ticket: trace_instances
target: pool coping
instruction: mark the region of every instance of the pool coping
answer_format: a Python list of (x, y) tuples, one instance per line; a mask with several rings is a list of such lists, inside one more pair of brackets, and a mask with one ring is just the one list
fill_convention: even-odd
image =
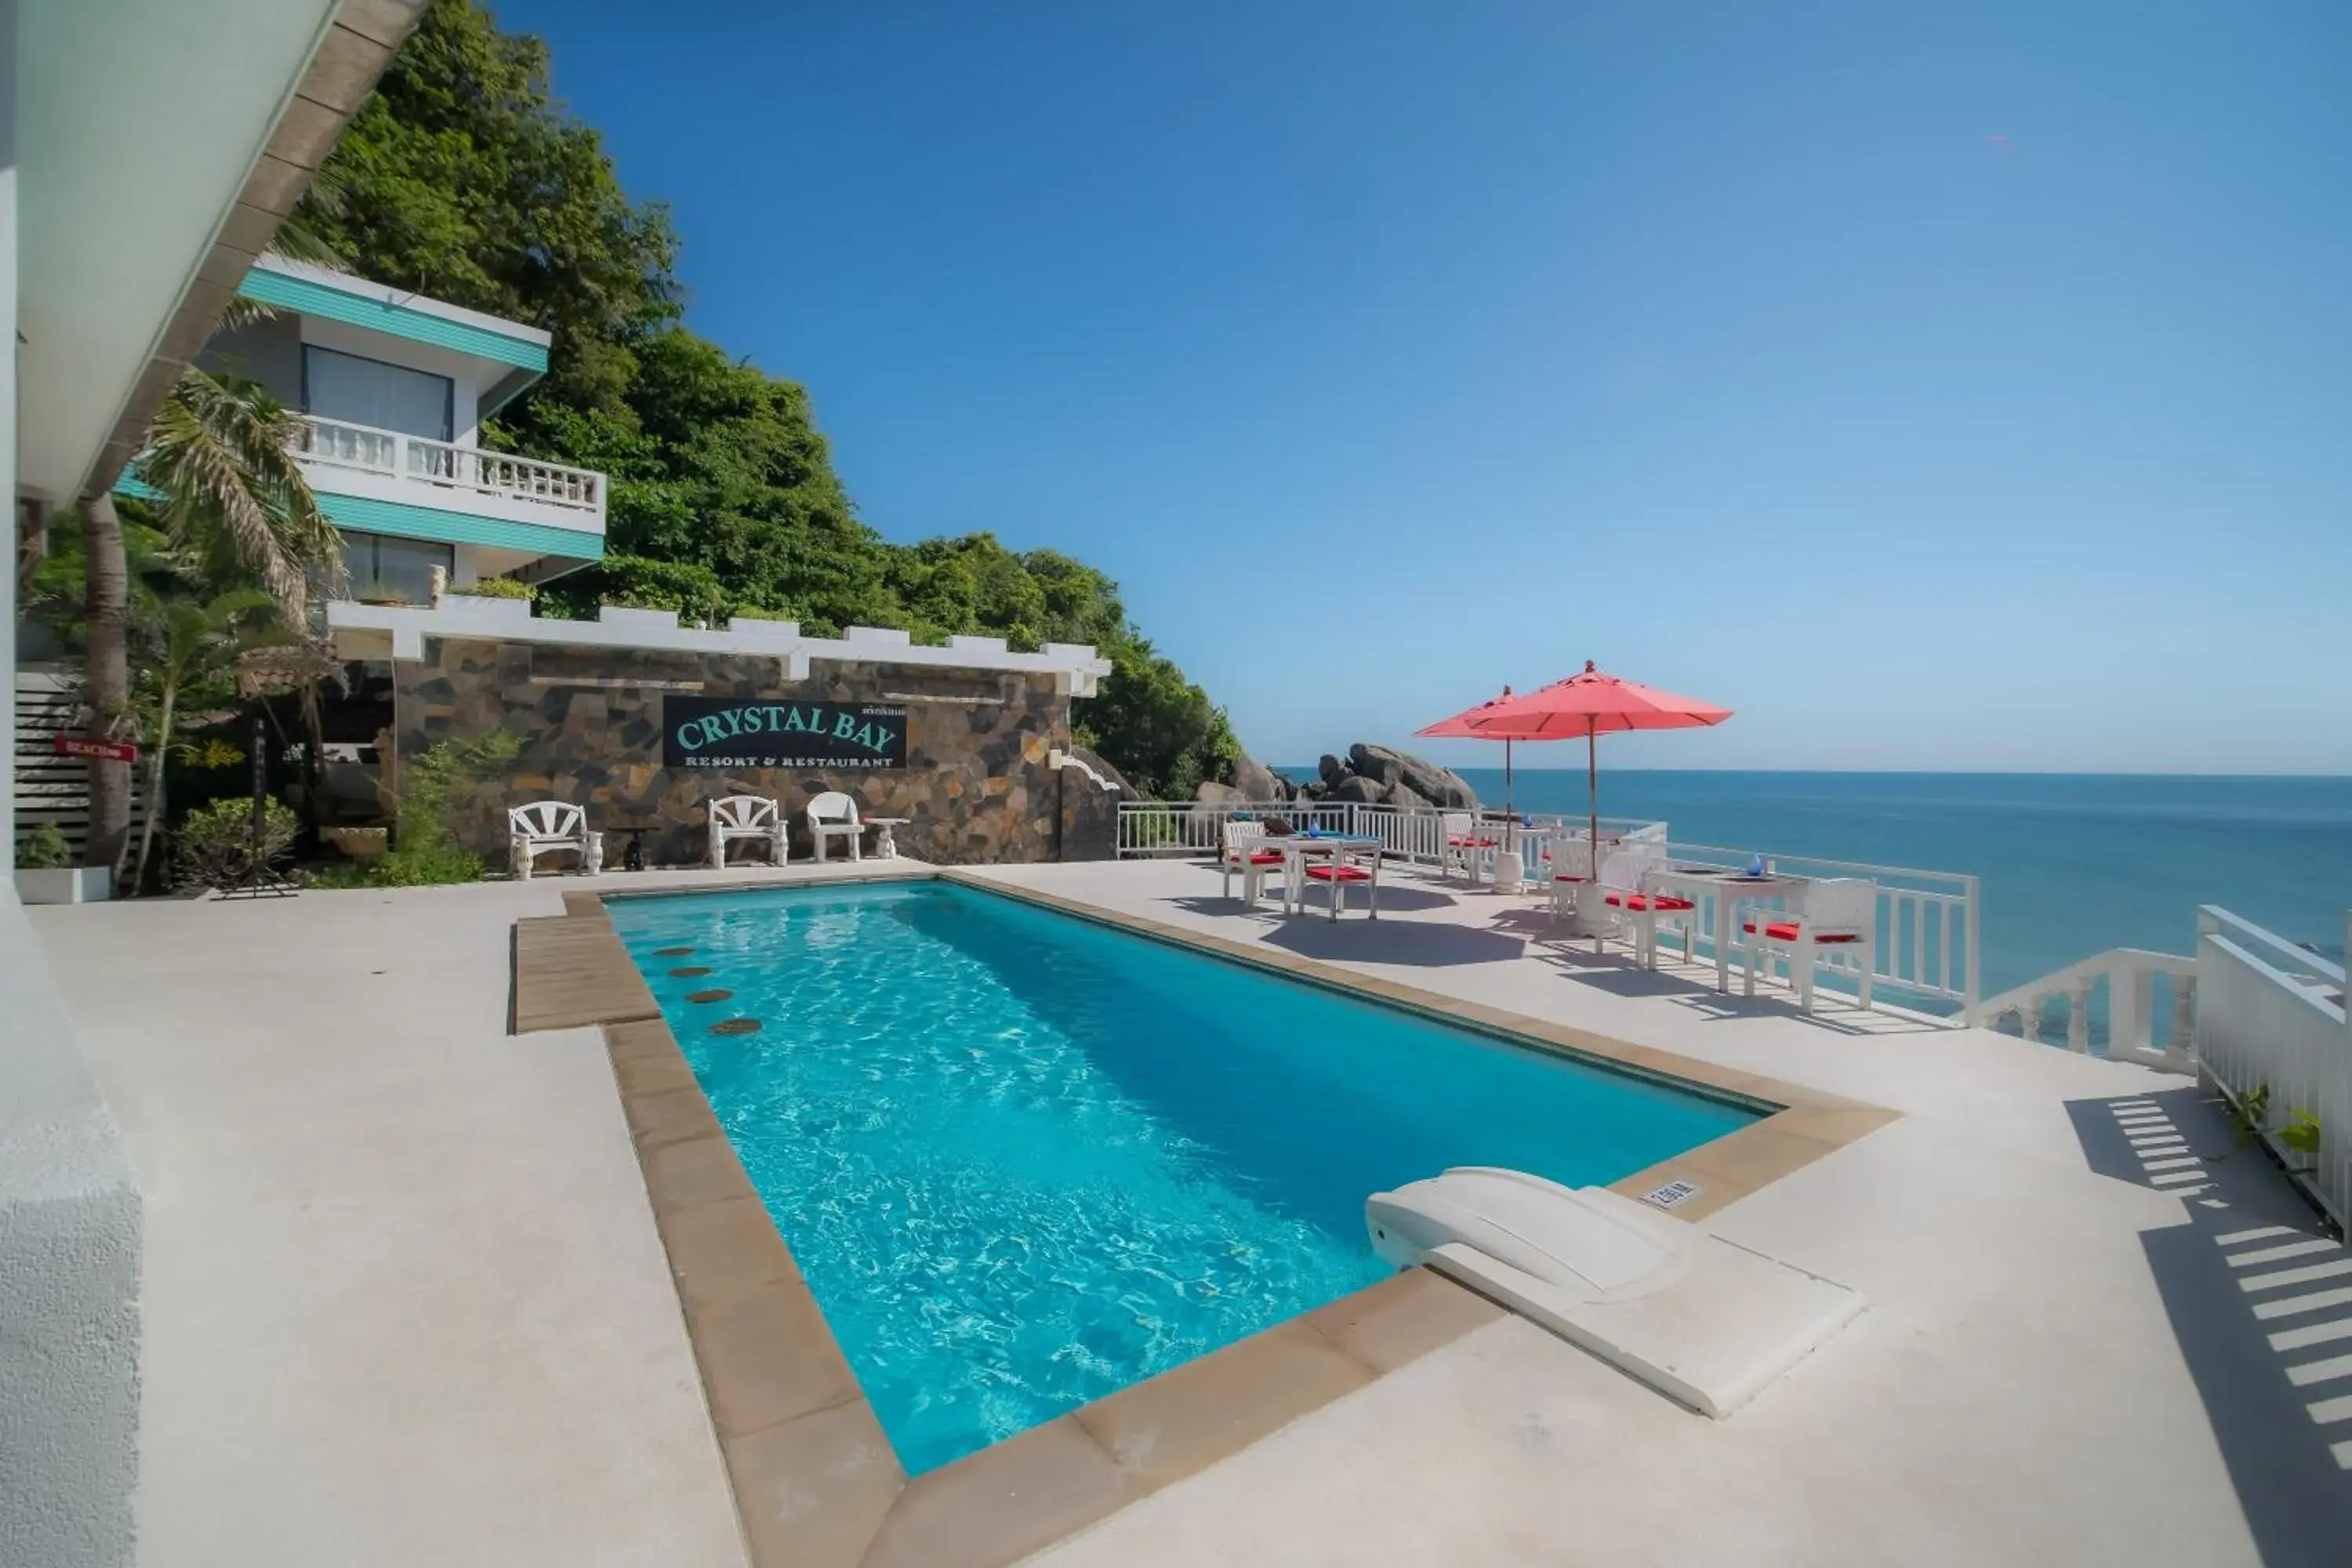
[[(625, 1014), (599, 1020), (619, 1092), (754, 1568), (1000, 1568), (1076, 1533), (1431, 1352), (1511, 1314), (1507, 1310), (1428, 1269), (1410, 1269), (915, 1478), (906, 1475), (787, 1245), (752, 1185), (666, 1021), (634, 999), (651, 994), (613, 929), (604, 900), (899, 880), (946, 880), (1592, 1062), (1773, 1110), (1755, 1122), (1611, 1184), (1635, 1198), (1677, 1180), (1698, 1189), (1667, 1213), (1696, 1221), (1896, 1120), (1899, 1113), (1318, 963), (947, 868), (886, 878), (849, 871), (782, 884), (769, 881), (566, 895), (563, 921), (589, 928), (514, 946), (518, 997), (530, 967), (542, 994), (579, 979)], [(617, 962), (635, 984), (592, 972)]]

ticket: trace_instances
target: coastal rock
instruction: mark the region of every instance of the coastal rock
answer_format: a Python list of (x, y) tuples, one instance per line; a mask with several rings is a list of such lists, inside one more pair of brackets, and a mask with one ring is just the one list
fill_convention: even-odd
[(1406, 784), (1400, 782), (1388, 787), (1386, 804), (1407, 809), (1435, 807), (1439, 804), (1421, 795)]
[(1248, 804), (1252, 797), (1232, 785), (1204, 780), (1196, 789), (1195, 799), (1198, 804), (1213, 806), (1239, 806)]
[(1327, 753), (1321, 756), (1318, 764), (1318, 776), (1326, 787), (1335, 786), (1348, 775), (1348, 768), (1337, 756)]
[(1401, 779), (1403, 771), (1402, 754), (1387, 748), (1359, 742), (1349, 747), (1347, 765), (1356, 774), (1371, 779), (1384, 786), (1393, 784)]
[(1323, 798), (1329, 801), (1376, 804), (1383, 802), (1388, 796), (1388, 789), (1377, 780), (1362, 774), (1349, 774), (1329, 787)]
[(1475, 790), (1458, 774), (1420, 757), (1377, 745), (1359, 743), (1349, 749), (1349, 760), (1355, 771), (1392, 786), (1401, 784), (1427, 803), (1448, 809), (1475, 809), (1479, 803)]
[(1228, 782), (1244, 799), (1252, 801), (1269, 801), (1286, 798), (1276, 784), (1276, 774), (1245, 752), (1238, 755), (1232, 767)]

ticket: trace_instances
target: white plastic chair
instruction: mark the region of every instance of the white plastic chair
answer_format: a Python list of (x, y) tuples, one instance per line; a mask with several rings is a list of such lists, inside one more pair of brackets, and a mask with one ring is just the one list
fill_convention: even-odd
[(1551, 908), (1555, 919), (1572, 913), (1580, 907), (1581, 889), (1592, 880), (1592, 845), (1584, 837), (1554, 837), (1545, 850), (1549, 882)]
[(713, 801), (709, 810), (708, 833), (709, 863), (713, 869), (725, 868), (727, 844), (745, 840), (767, 845), (773, 863), (780, 866), (787, 862), (789, 854), (784, 818), (778, 802), (772, 798), (734, 795)]
[(1221, 872), (1221, 897), (1232, 898), (1232, 879), (1237, 871), (1243, 879), (1243, 900), (1254, 907), (1264, 893), (1266, 875), (1285, 868), (1286, 858), (1278, 847), (1270, 847), (1263, 821), (1230, 819), (1223, 824), (1220, 854)]
[(1368, 895), (1368, 917), (1376, 921), (1381, 851), (1370, 847), (1334, 847), (1328, 851), (1299, 856), (1301, 867), (1297, 882), (1286, 885), (1285, 913), (1306, 913), (1309, 884), (1323, 882), (1328, 889), (1328, 917), (1336, 921), (1345, 902), (1345, 888), (1350, 884), (1365, 884)]
[(1802, 1011), (1812, 1012), (1816, 961), (1827, 953), (1839, 967), (1857, 959), (1858, 1005), (1871, 1010), (1876, 918), (1876, 885), (1867, 879), (1826, 879), (1804, 883), (1790, 894), (1788, 910), (1749, 910), (1740, 928), (1746, 937), (1745, 993), (1754, 995), (1759, 958), (1769, 979), (1772, 963), (1786, 958)]
[(1457, 866), (1473, 884), (1477, 880), (1481, 860), (1497, 850), (1502, 841), (1499, 834), (1486, 830), (1473, 813), (1450, 811), (1442, 815), (1441, 878), (1449, 876)]
[(837, 791), (826, 791), (810, 799), (805, 811), (814, 844), (815, 860), (826, 861), (828, 839), (845, 840), (851, 861), (862, 861), (862, 840), (864, 829), (854, 797)]
[(530, 879), (537, 858), (542, 854), (568, 850), (578, 855), (582, 873), (593, 876), (601, 872), (603, 836), (588, 829), (584, 808), (575, 804), (547, 800), (509, 807), (510, 862), (515, 874), (521, 879)]
[(1612, 913), (1612, 924), (1633, 926), (1636, 957), (1646, 966), (1655, 966), (1657, 928), (1661, 917), (1678, 921), (1683, 931), (1685, 961), (1691, 957), (1694, 901), (1675, 895), (1653, 892), (1646, 886), (1646, 875), (1654, 868), (1664, 864), (1664, 857), (1654, 851), (1621, 847), (1602, 856), (1598, 881), (1604, 908)]

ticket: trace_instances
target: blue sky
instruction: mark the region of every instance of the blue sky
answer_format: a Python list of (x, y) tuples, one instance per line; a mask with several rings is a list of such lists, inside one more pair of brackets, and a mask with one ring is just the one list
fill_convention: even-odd
[[(2352, 772), (2352, 26), (2342, 0), (1611, 5), (1325, 3), (671, 5), (530, 0), (497, 10), (551, 41), (557, 92), (604, 132), (632, 194), (672, 204), (695, 329), (808, 388), (865, 519), (897, 540), (976, 530), (1075, 553), (1113, 574), (1144, 629), (1224, 705), (1251, 750), (1277, 762), (1408, 731), (1495, 690), (1601, 666), (1738, 710), (1719, 731), (1624, 738), (1611, 759), (1627, 766)], [(1474, 764), (1494, 749), (1455, 742), (1430, 750)]]

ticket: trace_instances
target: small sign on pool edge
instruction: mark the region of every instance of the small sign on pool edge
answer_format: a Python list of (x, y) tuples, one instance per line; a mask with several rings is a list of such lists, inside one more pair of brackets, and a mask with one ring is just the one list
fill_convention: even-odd
[(1685, 1180), (1675, 1180), (1644, 1194), (1644, 1201), (1662, 1208), (1670, 1209), (1699, 1194), (1703, 1189), (1697, 1184)]

